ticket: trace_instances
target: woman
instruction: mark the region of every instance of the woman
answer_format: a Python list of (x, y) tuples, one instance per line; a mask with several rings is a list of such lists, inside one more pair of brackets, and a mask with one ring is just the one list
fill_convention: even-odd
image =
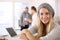
[[(55, 23), (53, 19), (54, 17), (54, 11), (52, 7), (47, 3), (44, 3), (40, 5), (38, 9), (38, 15), (39, 19), (36, 21), (38, 21), (37, 26), (29, 28), (29, 30), (26, 29), (22, 30), (22, 31), (29, 40), (60, 40), (60, 29), (59, 25)], [(34, 35), (32, 34), (37, 33)]]

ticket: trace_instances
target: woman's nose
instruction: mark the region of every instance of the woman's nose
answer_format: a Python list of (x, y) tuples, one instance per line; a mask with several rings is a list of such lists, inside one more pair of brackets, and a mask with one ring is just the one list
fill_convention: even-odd
[(46, 15), (44, 13), (43, 18), (46, 18)]

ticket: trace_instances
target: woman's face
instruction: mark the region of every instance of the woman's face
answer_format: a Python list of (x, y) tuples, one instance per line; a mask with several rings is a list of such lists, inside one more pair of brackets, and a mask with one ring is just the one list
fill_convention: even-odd
[(50, 20), (51, 16), (50, 13), (47, 8), (41, 8), (39, 11), (40, 21), (41, 19), (42, 23), (47, 24)]
[(32, 15), (34, 12), (34, 10), (32, 8), (31, 11)]

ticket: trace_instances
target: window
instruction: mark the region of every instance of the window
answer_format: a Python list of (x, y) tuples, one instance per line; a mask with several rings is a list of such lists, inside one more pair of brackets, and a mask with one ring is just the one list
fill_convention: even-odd
[(12, 27), (13, 25), (13, 18), (12, 14), (13, 16), (12, 4), (11, 2), (0, 2), (0, 35), (4, 35), (7, 34), (5, 28), (8, 27)]
[(19, 22), (21, 14), (24, 10), (25, 6), (28, 6), (28, 4), (17, 2), (0, 2), (0, 35), (6, 35), (7, 33), (5, 28), (10, 27), (12, 27), (16, 29), (21, 28), (19, 26)]
[(19, 25), (19, 23), (20, 17), (26, 6), (28, 6), (28, 4), (17, 2), (13, 4), (15, 5), (14, 6), (15, 10), (14, 9), (15, 14), (15, 18), (14, 21), (15, 19), (15, 24), (14, 24), (16, 29), (20, 28)]

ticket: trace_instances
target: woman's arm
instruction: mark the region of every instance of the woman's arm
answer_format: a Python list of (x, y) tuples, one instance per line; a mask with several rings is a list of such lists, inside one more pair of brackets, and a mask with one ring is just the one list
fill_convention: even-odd
[(32, 20), (29, 18), (27, 18), (26, 21), (30, 23), (32, 23)]
[(25, 34), (28, 39), (33, 40), (37, 40), (37, 38), (33, 35), (37, 33), (37, 25), (33, 25), (34, 26), (30, 26), (28, 29), (24, 29), (21, 31)]
[(23, 33), (25, 33), (28, 39), (31, 40), (38, 40), (38, 38), (34, 36), (26, 29), (25, 30), (24, 28)]

